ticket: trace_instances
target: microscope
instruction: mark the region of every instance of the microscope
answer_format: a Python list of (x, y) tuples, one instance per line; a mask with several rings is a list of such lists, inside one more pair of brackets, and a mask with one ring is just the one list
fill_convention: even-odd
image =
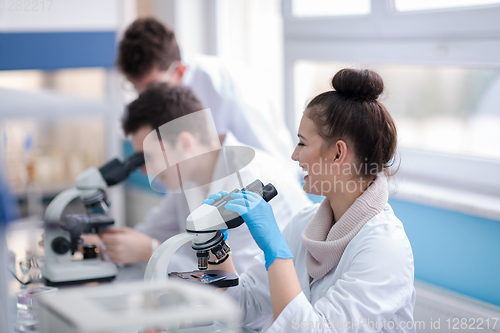
[[(236, 189), (211, 205), (203, 204), (188, 216), (186, 224), (186, 232), (172, 237), (159, 246), (152, 256), (147, 265), (145, 273), (145, 281), (160, 280), (171, 278), (179, 278), (186, 281), (210, 285), (221, 288), (229, 287), (238, 285), (238, 277), (232, 273), (218, 270), (208, 270), (210, 253), (214, 254), (216, 260), (220, 262), (226, 259), (230, 249), (224, 239), (224, 235), (220, 230), (237, 228), (245, 222), (238, 213), (225, 209), (225, 204), (232, 199), (230, 194), (242, 191), (250, 191), (258, 194), (267, 202), (278, 194), (276, 188), (270, 183), (264, 186), (262, 182), (258, 179), (241, 189)], [(198, 270), (187, 272), (174, 272), (167, 274), (168, 265), (173, 254), (183, 245), (190, 241), (192, 242), (191, 247), (195, 250), (198, 261)]]
[[(47, 285), (58, 285), (82, 283), (97, 281), (109, 281), (115, 278), (118, 271), (114, 263), (101, 261), (98, 256), (98, 251), (95, 245), (84, 245), (83, 260), (73, 260), (72, 256), (83, 241), (80, 235), (91, 233), (97, 233), (114, 224), (114, 220), (109, 215), (109, 204), (105, 190), (108, 186), (112, 186), (126, 179), (132, 171), (144, 164), (144, 154), (134, 154), (122, 162), (116, 158), (99, 168), (91, 167), (76, 177), (76, 187), (63, 191), (53, 199), (47, 208), (44, 217), (45, 238), (44, 242), (45, 254), (45, 262), (41, 269), (42, 275)], [(86, 208), (86, 214), (63, 214), (66, 207), (76, 198), (80, 198)]]

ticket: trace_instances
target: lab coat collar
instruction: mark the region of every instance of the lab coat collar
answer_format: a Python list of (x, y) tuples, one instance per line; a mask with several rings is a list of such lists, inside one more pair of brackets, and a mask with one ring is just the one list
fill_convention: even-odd
[(388, 200), (388, 191), (386, 177), (380, 172), (375, 180), (366, 190), (362, 195), (358, 197), (355, 201), (336, 223), (333, 222), (333, 212), (328, 199), (324, 199), (313, 218), (303, 231), (301, 239), (307, 250), (306, 266), (311, 277), (320, 279), (333, 269), (338, 263), (345, 249), (354, 236), (358, 233), (365, 223), (383, 210)]
[(182, 85), (185, 86), (190, 86), (193, 82), (196, 71), (197, 66), (196, 59), (196, 55), (189, 55), (187, 56), (183, 56), (181, 57), (181, 61), (186, 67), (185, 71), (182, 77)]

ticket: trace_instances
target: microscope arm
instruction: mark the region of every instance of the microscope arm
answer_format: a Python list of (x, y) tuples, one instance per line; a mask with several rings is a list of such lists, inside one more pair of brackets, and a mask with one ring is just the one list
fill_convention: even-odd
[(98, 169), (94, 167), (91, 167), (79, 174), (76, 179), (76, 188), (72, 188), (64, 191), (54, 198), (47, 208), (45, 215), (45, 221), (52, 223), (60, 223), (62, 213), (67, 205), (73, 200), (79, 197), (83, 199), (91, 197), (97, 192), (104, 190), (108, 187), (116, 184), (126, 179), (131, 172), (140, 166), (144, 164), (144, 157), (142, 153), (137, 153), (127, 158), (124, 162), (114, 159)]
[(167, 269), (171, 259), (174, 253), (182, 246), (190, 241), (194, 240), (198, 235), (191, 233), (181, 233), (170, 238), (166, 241), (161, 244), (151, 257), (147, 265), (145, 272), (144, 279), (145, 281), (162, 280), (168, 279)]
[(75, 188), (71, 188), (62, 192), (53, 199), (48, 206), (45, 213), (44, 220), (49, 223), (53, 223), (60, 224), (61, 216), (64, 210), (70, 202), (77, 198), (81, 195), (81, 191)]
[(86, 170), (76, 177), (76, 188), (71, 188), (64, 191), (59, 194), (51, 201), (46, 210), (44, 220), (49, 223), (60, 223), (62, 216), (64, 210), (70, 202), (79, 197), (83, 197), (90, 196), (101, 189), (106, 189), (107, 185), (98, 169), (91, 167)]

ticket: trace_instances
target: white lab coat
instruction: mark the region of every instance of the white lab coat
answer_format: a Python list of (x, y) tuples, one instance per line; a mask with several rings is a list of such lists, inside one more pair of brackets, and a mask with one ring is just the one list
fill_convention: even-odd
[(276, 157), (281, 157), (284, 161), (289, 162), (293, 147), (291, 136), (284, 123), (275, 110), (257, 78), (242, 64), (228, 59), (203, 55), (197, 55), (181, 59), (188, 66), (183, 76), (183, 84), (191, 88), (205, 107), (211, 109), (217, 130), (220, 135), (231, 131), (237, 139), (244, 144), (261, 149)]
[(240, 276), (240, 283), (238, 287), (229, 288), (227, 292), (237, 300), (245, 312), (244, 323), (254, 328), (260, 328), (267, 321), (264, 331), (273, 332), (415, 332), (412, 327), (415, 292), (413, 285), (414, 275), (413, 257), (411, 247), (401, 223), (394, 214), (390, 205), (386, 204), (384, 210), (369, 220), (347, 246), (337, 266), (321, 279), (311, 281), (306, 266), (306, 249), (301, 240), (301, 234), (315, 213), (318, 205), (306, 208), (295, 217), (284, 230), (283, 234), (294, 256), (294, 263), (302, 290), (284, 309), (273, 323), (268, 276), (265, 269), (263, 256), (258, 256), (251, 267)]
[[(186, 219), (192, 210), (200, 206), (203, 200), (211, 194), (216, 193), (222, 190), (231, 191), (236, 188), (241, 188), (235, 173), (231, 176), (211, 183), (209, 188), (197, 188), (186, 192), (186, 196), (180, 193), (172, 193), (167, 195), (158, 206), (154, 208), (146, 218), (144, 222), (136, 226), (136, 230), (144, 233), (162, 242), (179, 233), (186, 231)], [(305, 207), (311, 204), (300, 187), (292, 171), (283, 167), (280, 161), (259, 150), (255, 150), (255, 156), (251, 163), (241, 169), (240, 174), (244, 187), (256, 179), (260, 179), (264, 184), (271, 183), (278, 189), (278, 195), (270, 201), (278, 223), (281, 229), (285, 227), (295, 214)], [(251, 265), (255, 256), (261, 252), (255, 243), (247, 227), (243, 225), (238, 228), (229, 230), (228, 241), (237, 264), (235, 265), (237, 272), (242, 272)], [(190, 242), (177, 251), (171, 260), (168, 271), (188, 271), (197, 269), (196, 252), (190, 248)], [(223, 143), (224, 146), (244, 146), (228, 133)], [(224, 165), (223, 155), (219, 154), (216, 164), (215, 170), (220, 170), (219, 166)]]

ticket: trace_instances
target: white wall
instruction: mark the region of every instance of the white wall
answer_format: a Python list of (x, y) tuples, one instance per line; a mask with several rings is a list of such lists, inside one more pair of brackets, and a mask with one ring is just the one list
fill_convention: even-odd
[(115, 30), (120, 20), (119, 15), (119, 7), (120, 0), (108, 0), (104, 1), (96, 0), (74, 1), (40, 0), (37, 5), (34, 1), (23, 1), (21, 6), (16, 4), (16, 1), (3, 1), (0, 4), (0, 31), (9, 32), (30, 32), (53, 31), (104, 31)]

